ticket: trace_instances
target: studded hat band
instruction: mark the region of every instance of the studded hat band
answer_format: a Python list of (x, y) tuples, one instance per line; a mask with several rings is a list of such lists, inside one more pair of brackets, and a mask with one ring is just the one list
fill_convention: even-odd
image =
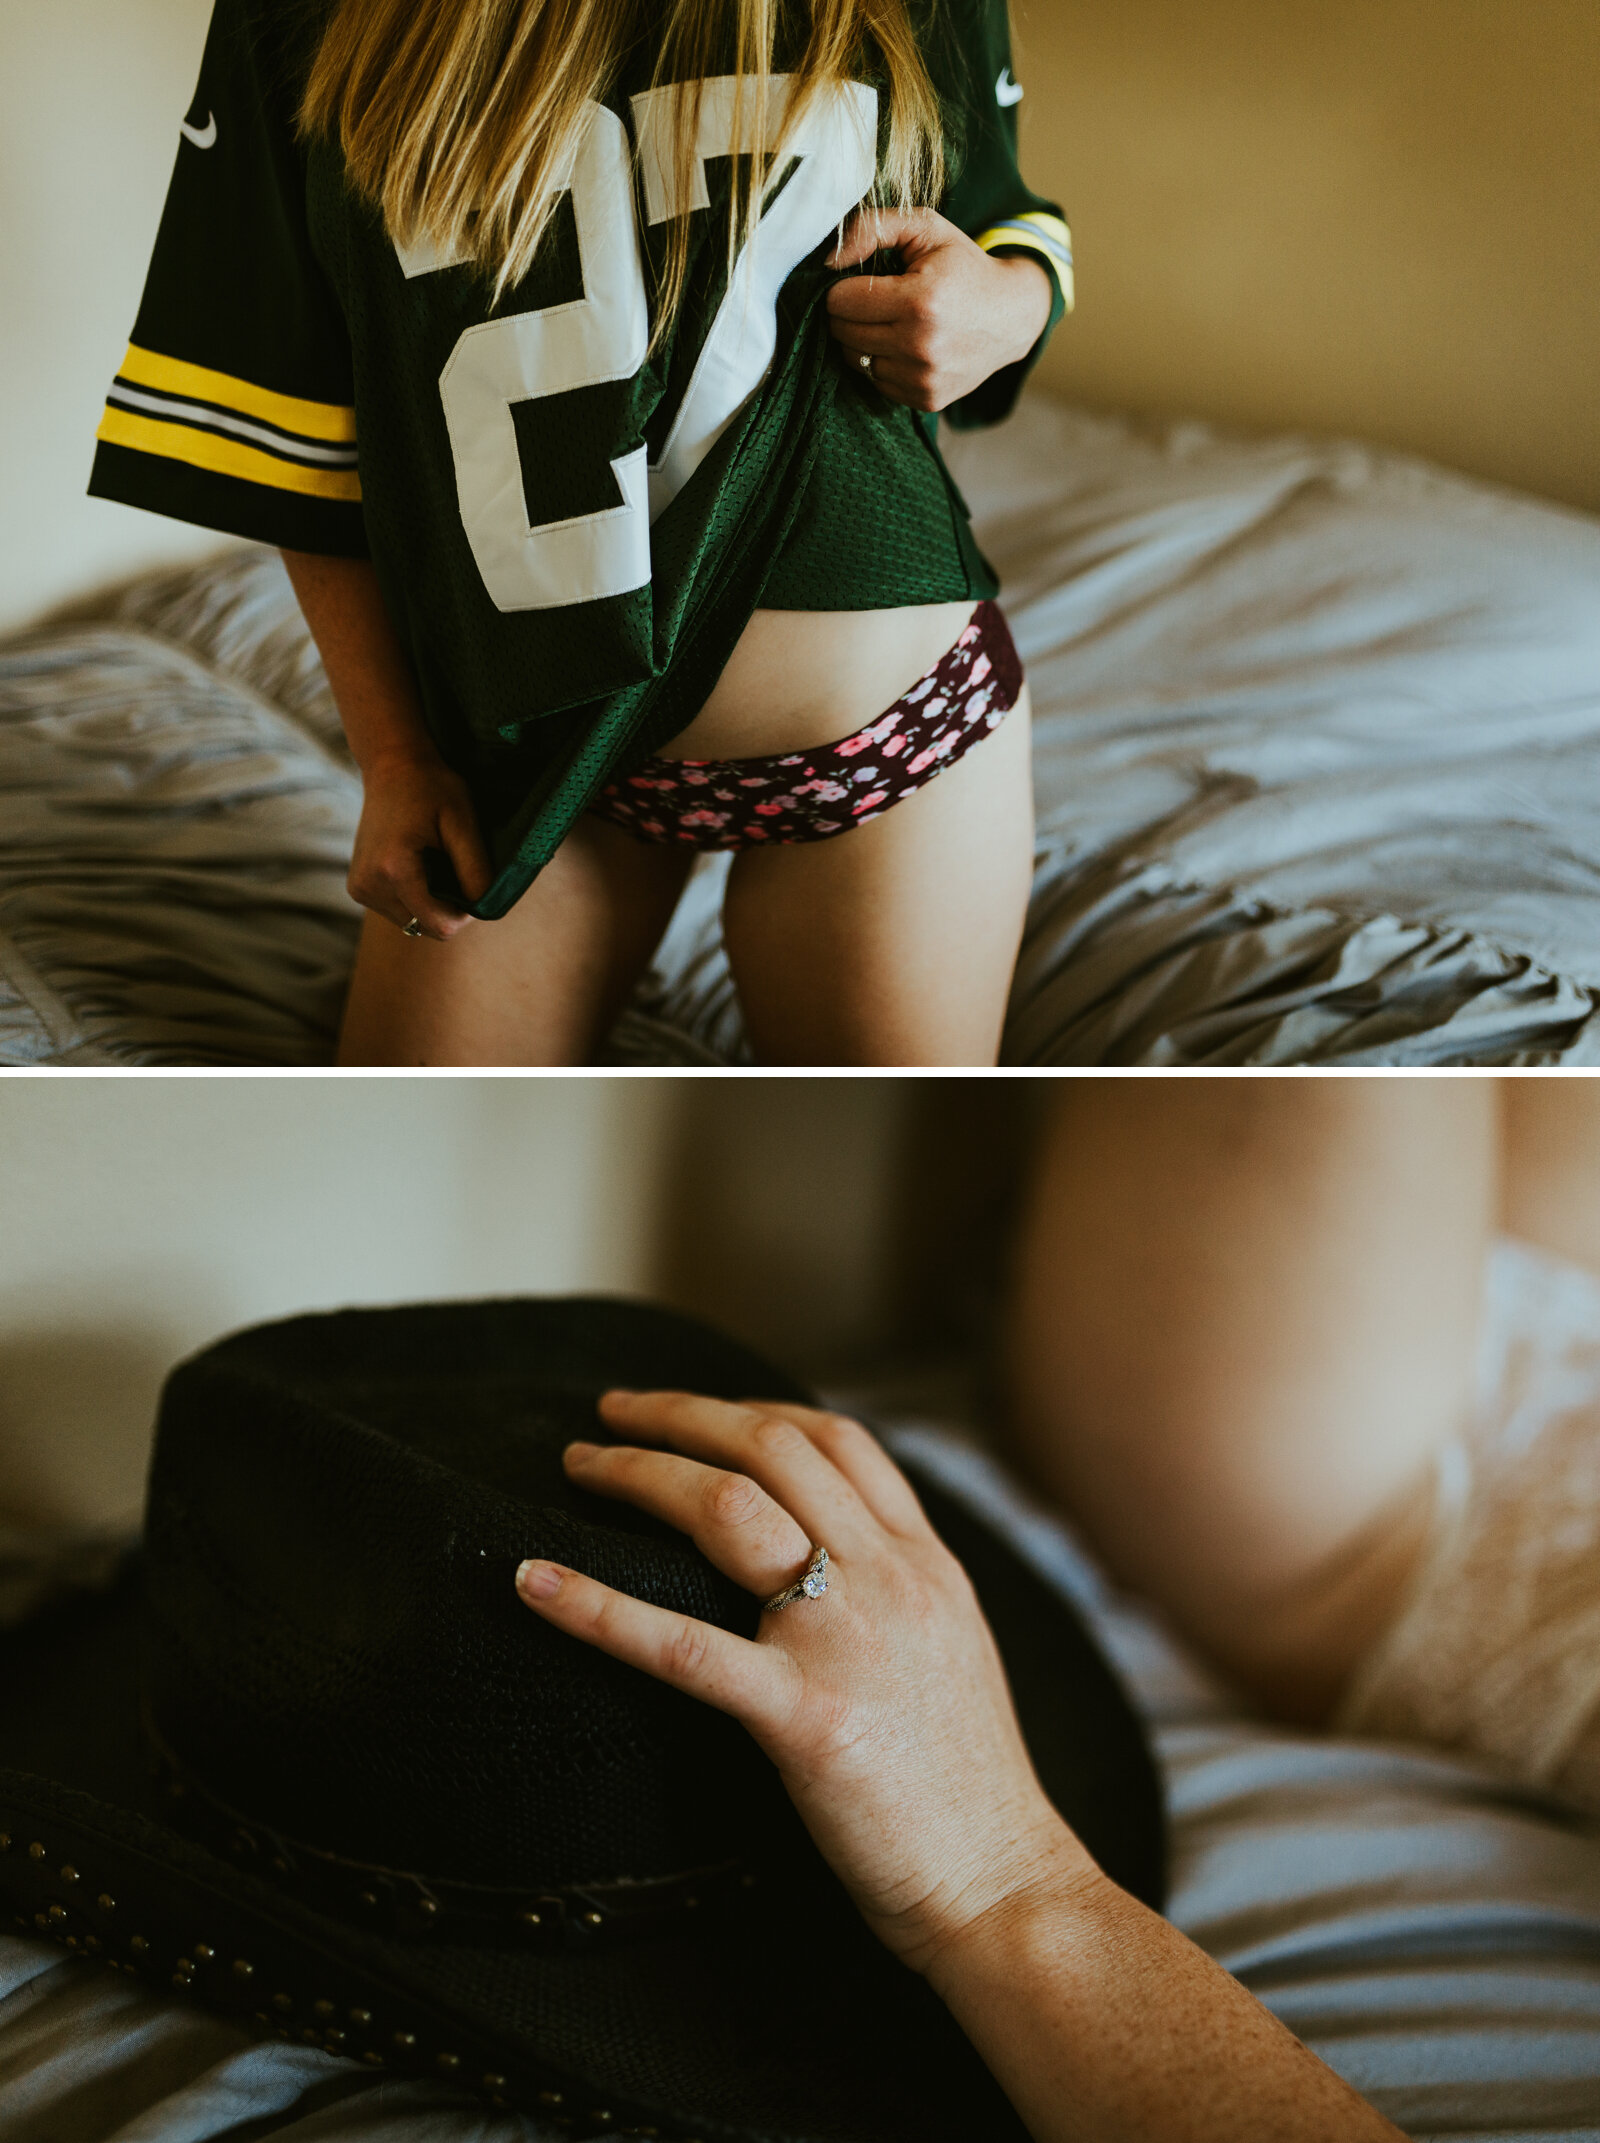
[(757, 1877), (739, 1860), (728, 1860), (661, 1877), (613, 1880), (535, 1890), (466, 1883), (366, 1864), (311, 1847), (227, 1806), (165, 1744), (145, 1713), (146, 1740), (178, 1828), (219, 1855), (319, 1910), (382, 1934), (558, 1950), (590, 1950), (644, 1939), (689, 1920), (733, 1908), (757, 1886)]
[(59, 1810), (43, 1817), (0, 1796), (0, 1890), (15, 1928), (44, 1934), (102, 1966), (187, 1995), (257, 2031), (410, 2076), (442, 2079), (475, 2092), (494, 2106), (523, 2105), (563, 2132), (680, 2135), (685, 2131), (661, 2126), (631, 2127), (627, 2100), (596, 2101), (594, 2088), (546, 2063), (512, 2051), (460, 2020), (443, 2030), (430, 2010), (354, 1960), (312, 1952), (254, 1913), (245, 1932), (235, 1913), (172, 1867), (163, 1867)]

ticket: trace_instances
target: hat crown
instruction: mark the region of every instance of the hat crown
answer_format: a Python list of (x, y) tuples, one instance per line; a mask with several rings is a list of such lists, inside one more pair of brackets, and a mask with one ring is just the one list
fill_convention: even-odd
[(686, 1320), (636, 1304), (581, 1298), (349, 1311), (254, 1329), (206, 1350), (176, 1370), (163, 1394), (146, 1525), (146, 1708), (156, 1738), (217, 1801), (284, 1840), (350, 1861), (440, 1881), (531, 1891), (660, 1878), (736, 1856), (788, 1808), (771, 1767), (736, 1724), (559, 1632), (522, 1606), (512, 1580), (523, 1556), (547, 1556), (652, 1602), (752, 1635), (760, 1609), (671, 1528), (570, 1486), (560, 1460), (566, 1442), (598, 1434), (594, 1401), (610, 1383), (699, 1389), (723, 1397), (803, 1398), (799, 1389), (740, 1347)]

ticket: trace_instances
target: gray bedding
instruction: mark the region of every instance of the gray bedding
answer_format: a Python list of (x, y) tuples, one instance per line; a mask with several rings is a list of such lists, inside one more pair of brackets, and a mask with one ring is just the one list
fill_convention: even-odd
[[(1148, 431), (1032, 395), (1006, 427), (950, 442), (982, 542), (996, 562), (1035, 693), (1040, 833), (1035, 895), (1006, 1034), (1006, 1061), (1034, 1065), (1589, 1065), (1600, 1057), (1600, 522), (1348, 443), (1226, 437), (1189, 424)], [(357, 921), (340, 883), (359, 801), (322, 680), (275, 557), (245, 550), (200, 571), (145, 579), (0, 647), (0, 1062), (16, 1064), (312, 1064), (327, 1061)], [(612, 1039), (608, 1061), (643, 1064), (740, 1063), (745, 1046), (716, 931), (718, 863), (694, 879), (655, 970)]]
[[(1480, 1766), (1413, 1749), (1284, 1733), (1262, 1726), (1202, 1673), (1141, 1610), (1112, 1594), (1064, 1528), (1024, 1497), (992, 1461), (948, 1431), (908, 1424), (892, 1440), (993, 1517), (1043, 1573), (1083, 1607), (1151, 1723), (1171, 1809), (1174, 1851), (1172, 1917), (1410, 2135), (1437, 2143), (1600, 2143), (1600, 1828)], [(302, 2143), (555, 2143), (537, 2120), (491, 2111), (443, 2086), (390, 2082), (320, 2051), (261, 2040), (26, 1935), (0, 1934), (0, 2129), (8, 2143), (218, 2143), (244, 2137)]]

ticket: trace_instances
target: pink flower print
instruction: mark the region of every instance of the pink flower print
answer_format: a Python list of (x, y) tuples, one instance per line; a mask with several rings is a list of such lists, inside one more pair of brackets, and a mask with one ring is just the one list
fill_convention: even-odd
[(852, 778), (856, 784), (865, 784), (877, 780), (880, 775), (880, 769), (875, 766), (858, 769)]
[[(660, 779), (642, 775), (628, 776), (628, 785), (634, 789), (668, 791), (676, 785), (669, 779)], [(606, 794), (617, 794), (615, 789), (608, 789)]]
[(736, 800), (735, 792), (727, 789), (717, 788), (713, 792), (716, 799), (723, 802), (732, 802)]
[(902, 736), (891, 738), (884, 746), (884, 757), (894, 758), (907, 749), (910, 740)]
[(965, 723), (969, 725), (975, 721), (988, 710), (992, 696), (987, 687), (974, 694), (967, 702), (964, 718)]
[(805, 755), (803, 754), (790, 755), (780, 758), (777, 763), (786, 766), (802, 765)]
[(991, 673), (993, 666), (987, 654), (981, 654), (972, 666), (968, 680), (968, 684), (977, 684)]
[(769, 777), (742, 777), (738, 786), (744, 788), (763, 788), (769, 785)]
[[(698, 787), (707, 785), (710, 778), (703, 772), (691, 772), (685, 772), (683, 778), (686, 785)], [(690, 762), (682, 762), (686, 767)]]
[(935, 676), (931, 674), (921, 680), (902, 696), (901, 706), (915, 705), (925, 698), (935, 688)]
[(890, 792), (886, 789), (881, 789), (852, 806), (853, 814), (858, 816), (885, 802)]
[(702, 826), (710, 828), (723, 828), (727, 823), (731, 814), (701, 809), (682, 814), (680, 823), (684, 826)]
[(835, 831), (841, 830), (841, 822), (833, 822), (819, 819), (813, 822), (813, 830), (818, 833), (829, 834)]
[(642, 830), (657, 838), (664, 838), (665, 828), (662, 822), (651, 819), (643, 819), (638, 822)]
[(759, 803), (754, 806), (755, 811), (762, 816), (767, 817), (780, 814), (784, 808), (781, 802), (768, 801)]
[(752, 824), (745, 829), (745, 838), (749, 840), (765, 840), (768, 836), (767, 829), (762, 826)]
[(924, 714), (927, 718), (932, 719), (943, 713), (950, 703), (948, 695), (942, 693), (935, 699), (930, 700), (924, 710)]
[(830, 803), (840, 801), (848, 796), (849, 792), (847, 785), (832, 781), (819, 781), (811, 785), (816, 801)]
[(834, 748), (840, 757), (853, 757), (869, 747), (874, 740), (871, 731), (864, 731), (839, 743)]
[(973, 645), (981, 636), (980, 629), (976, 623), (969, 623), (954, 645), (959, 648)]
[(934, 748), (930, 747), (922, 751), (909, 763), (906, 771), (911, 774), (917, 774), (922, 772), (933, 763), (938, 754)]

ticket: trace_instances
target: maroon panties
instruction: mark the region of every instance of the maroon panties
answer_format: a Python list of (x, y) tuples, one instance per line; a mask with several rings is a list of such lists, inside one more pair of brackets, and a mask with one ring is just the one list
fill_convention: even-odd
[(869, 822), (952, 764), (996, 728), (1019, 696), (1024, 673), (1008, 628), (996, 603), (982, 602), (958, 640), (912, 688), (865, 728), (839, 742), (782, 755), (726, 760), (651, 758), (632, 774), (605, 787), (590, 808), (643, 841), (687, 843), (702, 849), (732, 849), (761, 844), (817, 841)]

